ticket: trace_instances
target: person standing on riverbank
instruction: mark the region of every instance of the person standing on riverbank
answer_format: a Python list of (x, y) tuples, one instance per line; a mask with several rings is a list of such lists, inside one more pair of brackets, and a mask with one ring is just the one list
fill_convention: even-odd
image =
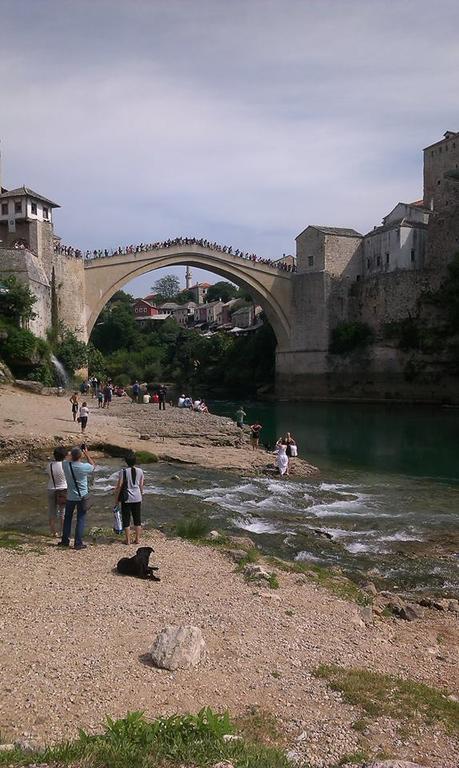
[(281, 442), (286, 446), (286, 454), (288, 458), (297, 457), (297, 446), (296, 442), (292, 436), (290, 432), (287, 432), (285, 436)]
[(118, 481), (115, 490), (115, 504), (121, 503), (122, 523), (125, 535), (125, 545), (131, 544), (130, 535), (130, 529), (131, 515), (133, 521), (135, 533), (134, 544), (139, 544), (141, 528), (141, 506), (144, 484), (144, 474), (142, 469), (135, 466), (136, 462), (136, 458), (135, 454), (129, 454), (125, 459), (128, 468), (120, 470), (118, 474)]
[(89, 408), (87, 407), (87, 403), (85, 400), (80, 408), (79, 415), (79, 419), (81, 427), (81, 432), (84, 433), (86, 429), (87, 424), (89, 415)]
[(75, 423), (77, 419), (78, 409), (79, 408), (78, 403), (79, 400), (77, 391), (76, 393), (75, 391), (74, 393), (69, 399), (72, 409), (72, 414), (73, 420)]
[(50, 532), (54, 537), (62, 534), (63, 522), (67, 497), (67, 484), (62, 463), (67, 455), (67, 450), (60, 446), (53, 451), (54, 460), (49, 463), (47, 469), (47, 473), (49, 478), (47, 490), (48, 492), (48, 507)]
[(159, 399), (159, 410), (166, 410), (166, 405), (167, 391), (164, 385), (161, 385), (158, 391)]
[(250, 426), (251, 434), (251, 443), (253, 451), (258, 450), (259, 446), (259, 441), (260, 433), (262, 429), (262, 425), (257, 421)]
[(243, 406), (239, 406), (241, 407), (236, 411), (235, 417), (236, 415), (236, 423), (238, 427), (242, 429), (244, 425), (244, 417), (247, 415), (243, 408)]
[(281, 476), (289, 475), (289, 459), (287, 455), (287, 446), (284, 442), (282, 438), (279, 438), (276, 444), (277, 451), (276, 464), (278, 468), (279, 472)]
[(141, 388), (139, 383), (137, 379), (132, 388), (133, 399), (135, 403), (140, 403)]
[[(62, 538), (57, 546), (66, 547), (70, 546), (70, 535), (74, 510), (77, 509), (77, 516), (75, 528), (74, 545), (75, 550), (85, 549), (87, 545), (83, 544), (83, 538), (86, 516), (89, 504), (88, 476), (94, 472), (95, 463), (90, 456), (85, 446), (71, 448), (71, 459), (63, 462), (63, 468), (67, 484), (67, 499), (65, 510)], [(85, 462), (81, 461), (84, 456)]]

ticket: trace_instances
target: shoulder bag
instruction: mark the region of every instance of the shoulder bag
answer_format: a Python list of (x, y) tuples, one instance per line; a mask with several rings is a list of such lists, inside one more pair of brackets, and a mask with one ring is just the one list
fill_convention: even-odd
[(86, 512), (93, 506), (93, 502), (89, 494), (82, 496), (78, 485), (76, 479), (73, 469), (72, 462), (69, 462), (70, 469), (76, 490), (80, 499), (83, 503), (83, 511)]

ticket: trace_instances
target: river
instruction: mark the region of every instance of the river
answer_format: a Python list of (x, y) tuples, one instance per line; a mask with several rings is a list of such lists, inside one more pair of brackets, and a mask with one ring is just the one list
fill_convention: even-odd
[[(459, 597), (459, 409), (355, 404), (276, 404), (244, 403), (248, 423), (258, 418), (263, 425), (263, 439), (272, 446), (279, 435), (290, 429), (298, 443), (300, 455), (319, 467), (322, 475), (313, 479), (252, 477), (202, 468), (160, 464), (146, 466), (146, 490), (143, 515), (148, 525), (170, 524), (185, 514), (199, 513), (211, 517), (213, 527), (248, 533), (264, 550), (291, 559), (330, 566), (337, 565), (350, 573), (367, 573), (389, 587), (433, 591)], [(0, 467), (0, 528), (46, 531), (43, 470), (29, 466)], [(94, 485), (96, 504), (90, 513), (89, 526), (110, 525), (115, 470), (121, 465), (118, 460), (104, 459), (97, 469)], [(237, 406), (232, 402), (211, 403), (211, 411), (232, 416)]]

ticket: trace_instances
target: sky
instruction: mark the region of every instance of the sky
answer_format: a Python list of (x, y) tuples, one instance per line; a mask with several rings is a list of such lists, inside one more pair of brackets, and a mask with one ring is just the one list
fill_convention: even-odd
[[(273, 259), (294, 251), (296, 235), (310, 224), (352, 227), (367, 233), (399, 201), (409, 202), (422, 197), (422, 148), (440, 139), (446, 130), (459, 130), (459, 3), (455, 0), (247, 0), (25, 0), (0, 0), (0, 137), (2, 144), (2, 184), (9, 189), (24, 184), (61, 204), (54, 217), (55, 229), (66, 244), (92, 249), (159, 240), (180, 235), (201, 236)], [(132, 281), (125, 289), (142, 296), (163, 272), (157, 271)], [(193, 279), (209, 279), (209, 274), (193, 269)], [(184, 281), (184, 268), (167, 269)]]

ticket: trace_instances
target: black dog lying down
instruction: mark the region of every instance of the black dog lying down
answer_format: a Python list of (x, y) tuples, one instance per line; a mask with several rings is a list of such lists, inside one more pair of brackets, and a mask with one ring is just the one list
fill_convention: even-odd
[(149, 561), (150, 555), (155, 551), (150, 547), (141, 547), (137, 549), (136, 554), (130, 558), (126, 557), (121, 558), (117, 564), (117, 572), (124, 575), (129, 575), (144, 579), (150, 578), (156, 581), (160, 581), (160, 577), (154, 574), (153, 571), (158, 570), (158, 566), (149, 566)]

